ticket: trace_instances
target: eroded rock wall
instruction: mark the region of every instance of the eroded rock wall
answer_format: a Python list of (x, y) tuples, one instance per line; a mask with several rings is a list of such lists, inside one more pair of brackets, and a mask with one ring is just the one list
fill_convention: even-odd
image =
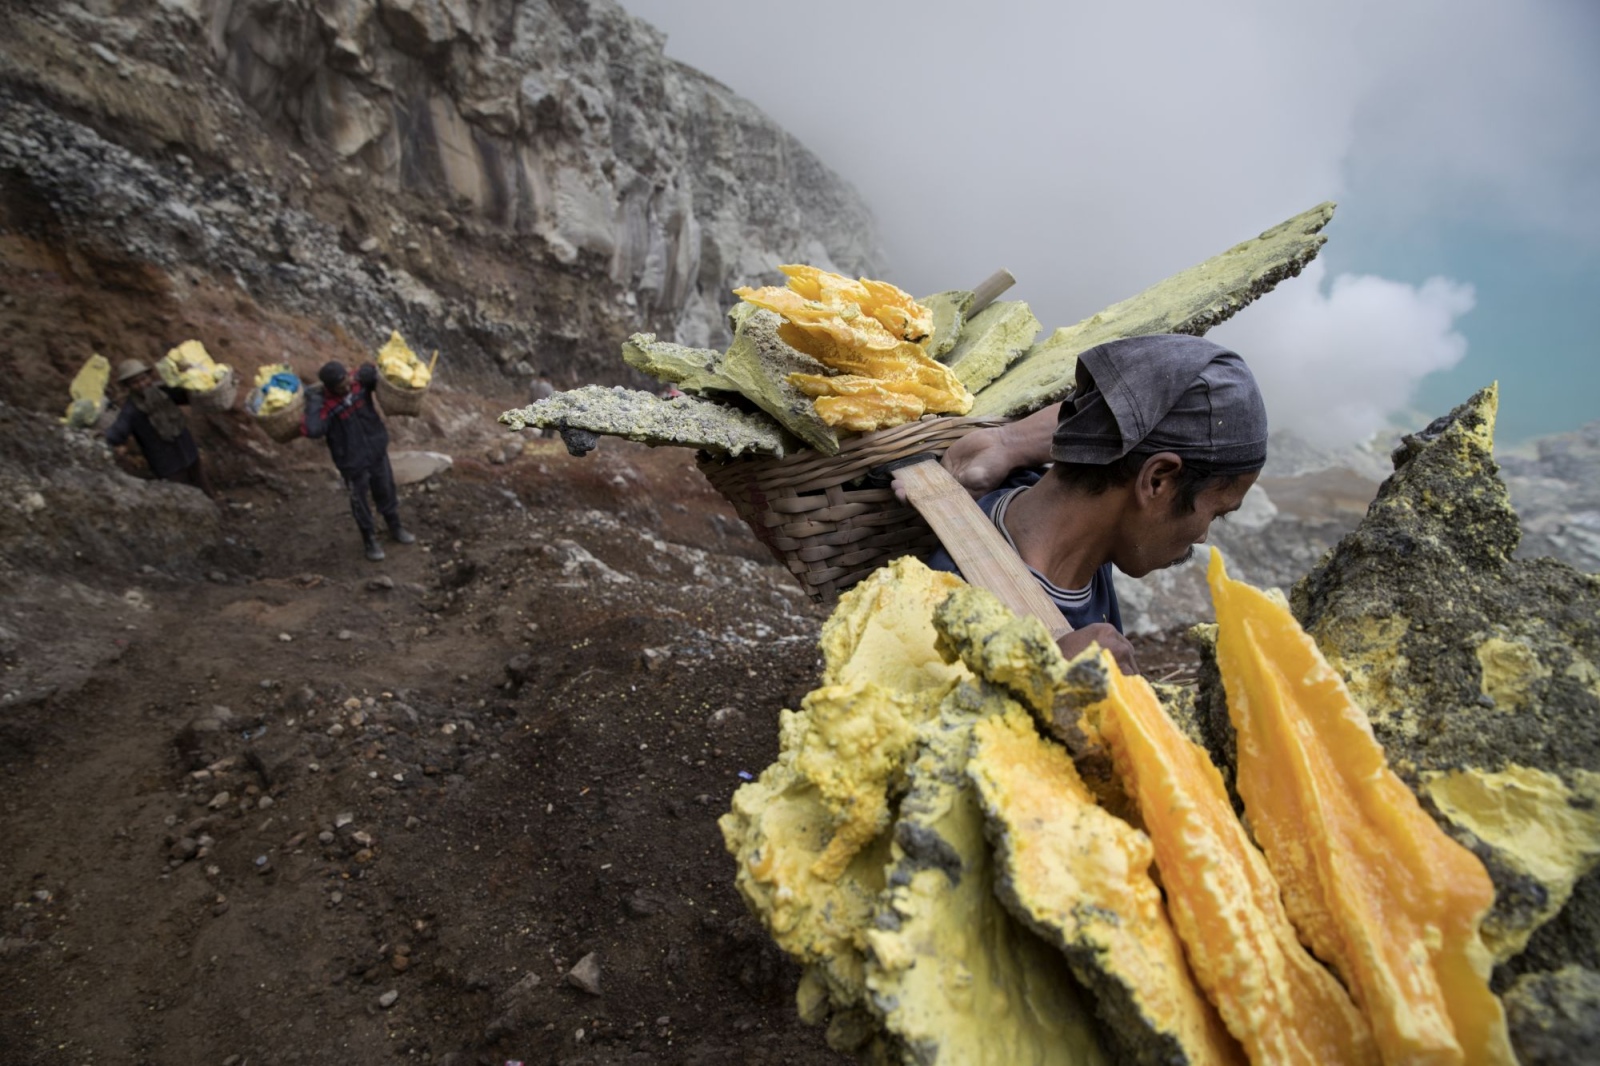
[[(155, 265), (171, 332), (185, 319), (189, 290), (215, 283), (264, 316), (279, 310), (362, 342), (397, 325), (418, 345), (448, 352), (446, 366), (467, 377), (548, 367), (569, 380), (623, 380), (614, 344), (641, 327), (696, 345), (725, 340), (722, 314), (735, 284), (773, 278), (777, 263), (799, 259), (857, 274), (882, 269), (875, 228), (861, 199), (804, 147), (726, 87), (664, 56), (664, 36), (608, 0), (93, 0), (83, 4), (21, 3), (0, 12), (0, 182), (13, 271), (30, 275), (62, 245), (86, 248), (79, 260)], [(261, 359), (281, 357), (284, 341), (314, 331), (286, 322), (283, 336), (261, 341)], [(81, 264), (45, 262), (57, 276), (104, 288)], [(33, 346), (55, 363), (68, 363), (67, 345), (41, 339)]]

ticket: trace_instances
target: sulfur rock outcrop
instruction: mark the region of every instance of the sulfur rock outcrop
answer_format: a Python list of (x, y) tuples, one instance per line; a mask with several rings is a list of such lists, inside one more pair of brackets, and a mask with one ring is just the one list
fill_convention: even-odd
[[(1482, 858), (1494, 881), (1496, 902), (1484, 926), (1485, 941), (1500, 961), (1497, 988), (1517, 977), (1578, 969), (1591, 977), (1548, 984), (1545, 996), (1557, 998), (1600, 973), (1600, 682), (1600, 578), (1549, 558), (1518, 558), (1519, 525), (1491, 455), (1497, 392), (1492, 386), (1403, 443), (1394, 456), (1396, 472), (1383, 484), (1363, 523), (1293, 590), (1293, 609), (1367, 711), (1392, 763), (1444, 828)], [(1580, 1039), (1546, 1031), (1541, 1040)], [(1562, 1019), (1558, 1003), (1544, 1017)]]

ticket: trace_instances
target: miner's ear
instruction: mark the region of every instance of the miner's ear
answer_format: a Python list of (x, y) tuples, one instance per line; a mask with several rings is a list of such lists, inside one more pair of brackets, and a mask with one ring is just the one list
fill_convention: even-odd
[(1141, 500), (1169, 501), (1176, 493), (1176, 478), (1183, 468), (1183, 461), (1175, 452), (1160, 452), (1147, 459), (1141, 468), (1136, 485), (1136, 490)]

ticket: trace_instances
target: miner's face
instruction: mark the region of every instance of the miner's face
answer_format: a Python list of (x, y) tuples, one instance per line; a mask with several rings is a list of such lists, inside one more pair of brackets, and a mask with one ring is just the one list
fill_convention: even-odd
[(1141, 474), (1141, 484), (1136, 487), (1136, 510), (1127, 526), (1122, 547), (1114, 561), (1120, 570), (1132, 577), (1142, 577), (1156, 570), (1178, 565), (1192, 558), (1196, 547), (1206, 542), (1212, 522), (1239, 509), (1245, 496), (1258, 478), (1258, 473), (1242, 475), (1222, 484), (1205, 489), (1196, 496), (1193, 511), (1185, 508), (1177, 490), (1174, 470), (1160, 470), (1149, 481)]

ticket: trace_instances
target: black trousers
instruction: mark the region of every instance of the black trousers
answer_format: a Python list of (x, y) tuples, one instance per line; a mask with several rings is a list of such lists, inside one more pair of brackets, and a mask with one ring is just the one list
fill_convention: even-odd
[(364, 469), (342, 472), (345, 486), (349, 495), (352, 514), (364, 538), (375, 534), (372, 511), (368, 503), (368, 495), (376, 503), (378, 512), (392, 530), (401, 526), (397, 493), (389, 458), (385, 455)]

